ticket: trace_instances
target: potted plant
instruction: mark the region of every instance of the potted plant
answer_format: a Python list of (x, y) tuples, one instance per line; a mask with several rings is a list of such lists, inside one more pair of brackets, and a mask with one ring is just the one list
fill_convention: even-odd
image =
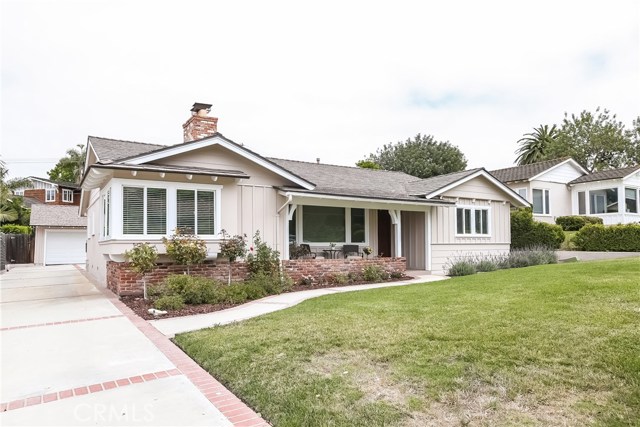
[(368, 259), (368, 257), (373, 251), (373, 249), (369, 246), (367, 246), (363, 248), (363, 252), (366, 256)]

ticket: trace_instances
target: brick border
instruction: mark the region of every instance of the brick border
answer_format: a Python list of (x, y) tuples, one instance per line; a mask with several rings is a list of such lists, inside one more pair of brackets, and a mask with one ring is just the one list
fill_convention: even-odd
[(76, 323), (88, 322), (92, 321), (109, 319), (114, 318), (124, 317), (123, 313), (116, 315), (106, 316), (91, 318), (78, 319), (63, 321), (53, 322), (34, 324), (25, 325), (21, 325), (9, 327), (0, 328), (0, 331), (6, 331), (11, 330), (31, 328), (47, 326), (63, 325), (67, 324)]
[(95, 284), (86, 271), (75, 265), (76, 269), (82, 274), (108, 298), (110, 302), (142, 332), (176, 367), (178, 371), (186, 376), (211, 403), (236, 427), (266, 427), (271, 425), (213, 377), (163, 334), (145, 320), (139, 317), (114, 294), (111, 290)]

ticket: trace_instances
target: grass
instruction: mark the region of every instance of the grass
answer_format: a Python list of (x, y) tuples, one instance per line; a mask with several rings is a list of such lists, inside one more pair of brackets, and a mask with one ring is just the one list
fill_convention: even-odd
[(275, 426), (370, 426), (393, 425), (411, 426), (512, 425), (592, 425), (625, 426), (640, 424), (640, 261), (624, 260), (540, 266), (494, 272), (425, 284), (340, 294), (309, 300), (293, 308), (237, 324), (179, 335), (175, 340), (193, 358)]

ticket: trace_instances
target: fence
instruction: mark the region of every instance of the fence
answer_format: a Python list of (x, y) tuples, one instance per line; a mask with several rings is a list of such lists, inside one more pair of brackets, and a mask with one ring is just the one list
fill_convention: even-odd
[(0, 251), (0, 264), (2, 264), (2, 268), (3, 270), (6, 264), (28, 264), (34, 262), (35, 236), (30, 234), (1, 234), (0, 237), (2, 241), (0, 245), (2, 248)]

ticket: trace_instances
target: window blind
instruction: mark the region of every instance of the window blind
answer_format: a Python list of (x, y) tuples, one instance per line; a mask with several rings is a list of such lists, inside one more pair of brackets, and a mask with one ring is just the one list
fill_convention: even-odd
[(143, 219), (144, 209), (144, 188), (136, 187), (123, 187), (123, 234), (143, 234), (143, 227), (144, 223)]
[(197, 191), (197, 234), (202, 235), (211, 235), (215, 234), (214, 228), (214, 214), (215, 210), (214, 191)]
[(166, 234), (166, 189), (158, 188), (147, 188), (147, 194), (146, 198), (147, 204), (146, 208), (147, 216), (147, 234)]
[(195, 233), (195, 190), (177, 190), (177, 228), (186, 233), (191, 234)]

